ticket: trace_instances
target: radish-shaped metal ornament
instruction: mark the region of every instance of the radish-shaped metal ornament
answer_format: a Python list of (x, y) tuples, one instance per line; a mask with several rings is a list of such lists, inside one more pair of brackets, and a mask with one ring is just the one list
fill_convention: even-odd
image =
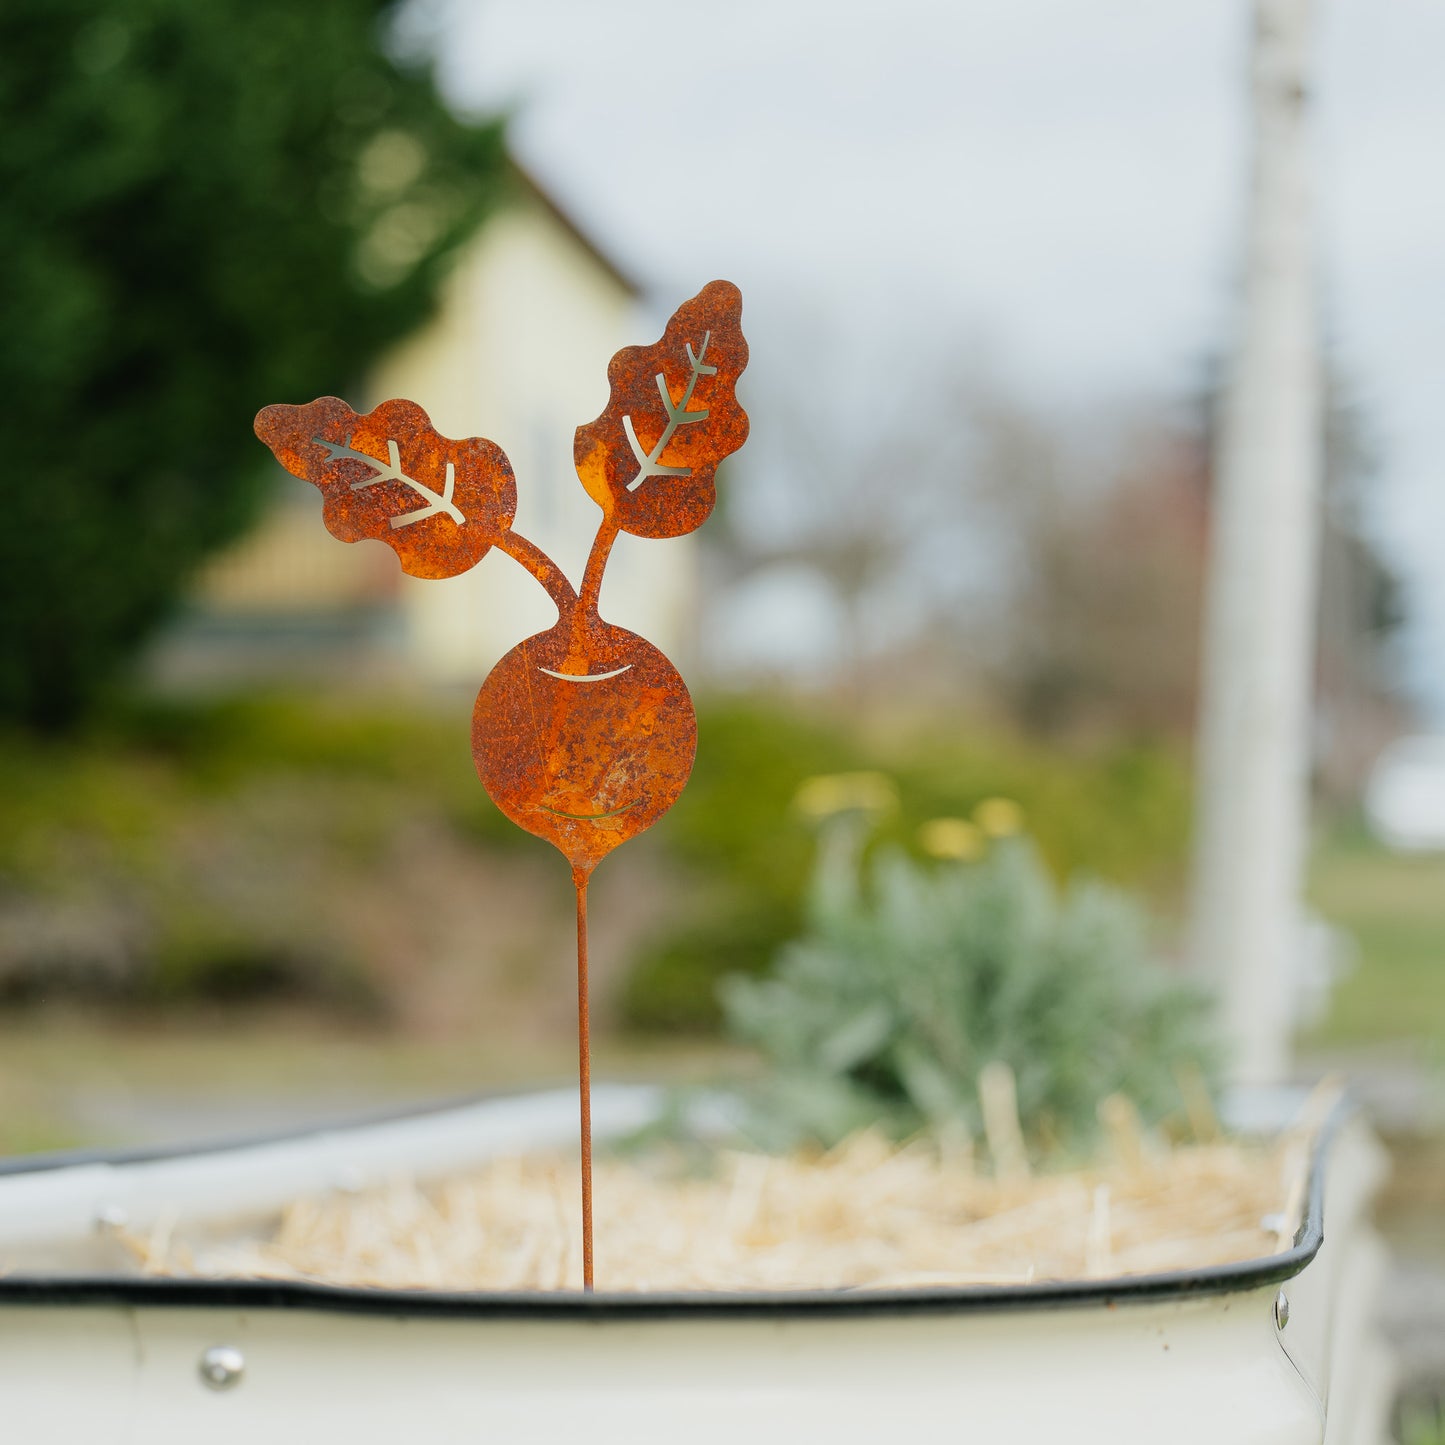
[(748, 419), (734, 392), (749, 353), (740, 328), (741, 295), (731, 283), (715, 280), (676, 311), (656, 345), (621, 350), (609, 364), (610, 400), (600, 417), (576, 430), (574, 456), (578, 477), (603, 513), (579, 590), (540, 549), (512, 530), (517, 488), (507, 456), (490, 440), (442, 438), (416, 403), (394, 399), (361, 416), (337, 398), (263, 408), (254, 429), (286, 468), (323, 491), (325, 526), (342, 541), (380, 540), (396, 551), (405, 572), (424, 579), (456, 576), (472, 567), (494, 546), (531, 571), (558, 609), (555, 626), (520, 643), (497, 664), (481, 687), (473, 712), (472, 751), (480, 779), (494, 802), (514, 823), (552, 843), (569, 862), (576, 893), (584, 1288), (593, 1287), (589, 1010), (587, 964), (587, 889), (592, 870), (611, 850), (656, 822), (677, 799), (690, 773), (696, 749), (696, 718), (685, 683), (667, 658), (645, 638), (602, 620), (597, 608), (603, 574), (618, 532), (656, 539), (679, 536), (700, 527), (714, 507), (716, 469), (748, 436)]

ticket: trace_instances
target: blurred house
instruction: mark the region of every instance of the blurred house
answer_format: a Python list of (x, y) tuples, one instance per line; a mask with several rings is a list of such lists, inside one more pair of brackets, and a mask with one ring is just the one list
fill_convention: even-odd
[[(662, 324), (646, 312), (640, 289), (532, 178), (516, 168), (509, 202), (488, 220), (458, 258), (434, 317), (377, 364), (353, 404), (364, 410), (391, 396), (420, 402), (444, 436), (488, 436), (508, 453), (519, 481), (516, 527), (579, 581), (600, 513), (582, 489), (572, 466), (572, 432), (601, 411), (608, 397), (607, 363), (619, 347), (654, 339)], [(279, 470), (275, 499), (257, 528), (200, 574), (184, 617), (163, 637), (151, 661), (159, 680), (181, 685), (296, 679), (476, 686), (494, 661), (524, 637), (551, 624), (556, 612), (531, 576), (495, 549), (467, 575), (441, 582), (406, 578), (383, 543), (339, 544), (321, 525), (319, 492)], [(624, 536), (612, 554), (601, 606), (608, 619), (642, 632), (676, 658), (692, 641), (696, 559), (692, 538), (640, 543)]]

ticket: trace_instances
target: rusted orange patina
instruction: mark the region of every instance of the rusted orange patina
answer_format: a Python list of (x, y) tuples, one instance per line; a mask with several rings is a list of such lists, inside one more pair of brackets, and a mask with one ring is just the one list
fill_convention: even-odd
[(716, 504), (715, 475), (718, 464), (745, 443), (750, 423), (735, 394), (735, 385), (749, 358), (741, 328), (741, 294), (731, 283), (716, 280), (675, 312), (658, 344), (626, 348), (613, 358), (608, 371), (612, 396), (598, 419), (576, 430), (573, 459), (585, 489), (622, 531), (647, 538), (669, 538), (692, 531), (704, 522)]
[(696, 716), (687, 688), (672, 664), (646, 639), (602, 619), (597, 608), (603, 574), (619, 531), (650, 538), (673, 538), (698, 528), (715, 506), (715, 469), (747, 438), (748, 420), (734, 392), (749, 353), (740, 328), (741, 296), (731, 283), (715, 280), (677, 310), (657, 344), (620, 351), (610, 364), (611, 400), (600, 417), (576, 430), (575, 458), (579, 479), (604, 512), (578, 589), (538, 547), (512, 529), (517, 493), (510, 462), (495, 444), (478, 437), (456, 442), (439, 435), (416, 403), (394, 399), (361, 416), (337, 398), (265, 408), (256, 419), (256, 432), (288, 470), (322, 490), (325, 526), (344, 542), (375, 538), (394, 548), (406, 573), (438, 579), (464, 573), (495, 545), (530, 571), (558, 607), (558, 623), (514, 647), (489, 674), (475, 702), (472, 731), (473, 760), (488, 794), (509, 819), (558, 848), (570, 863), (577, 896), (584, 1286), (593, 1282), (586, 898), (590, 873), (608, 853), (658, 820), (680, 795), (692, 768), (697, 742)]
[(733, 391), (748, 354), (740, 328), (741, 294), (728, 282), (714, 282), (676, 311), (658, 344), (618, 352), (609, 368), (612, 396), (603, 416), (576, 431), (578, 478), (604, 511), (578, 594), (550, 588), (560, 611), (556, 627), (523, 643), (500, 662), (480, 690), (473, 716), (473, 753), (488, 795), (516, 824), (552, 842), (584, 877), (609, 851), (654, 823), (675, 801), (690, 774), (696, 746), (696, 717), (684, 682), (659, 650), (636, 635), (604, 622), (597, 610), (602, 577), (619, 530), (650, 537), (678, 536), (702, 524), (715, 502), (715, 467), (745, 440), (749, 422)]
[(338, 398), (326, 397), (301, 406), (272, 404), (258, 413), (254, 429), (288, 471), (316, 485), (323, 493), (323, 520), (330, 533), (346, 543), (375, 538), (394, 548), (407, 574), (436, 580), (469, 571), (503, 537), (515, 514), (518, 497), (510, 461), (496, 444), (478, 437), (454, 442), (436, 432), (422, 408), (409, 400), (390, 400), (362, 416)]
[(500, 809), (517, 824), (553, 843), (576, 869), (586, 874), (610, 851), (651, 825), (671, 807), (688, 779), (696, 748), (696, 718), (685, 683), (661, 652), (645, 639), (579, 609), (552, 629), (521, 642), (491, 671), (478, 697), (473, 718), (472, 750), (483, 784)]

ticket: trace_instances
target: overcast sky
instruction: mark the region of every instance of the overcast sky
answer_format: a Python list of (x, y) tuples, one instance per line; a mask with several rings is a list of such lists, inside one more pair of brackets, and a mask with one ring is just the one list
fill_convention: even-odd
[[(741, 284), (752, 314), (802, 298), (840, 313), (851, 306), (975, 345), (1033, 395), (1074, 405), (1131, 395), (1183, 396), (1229, 329), (1244, 173), (1244, 71), (1248, 10), (1242, 0), (899, 0), (863, 5), (836, 0), (739, 0), (704, 5), (647, 0), (435, 0), (444, 87), (461, 106), (515, 105), (515, 150), (612, 254), (665, 296), (682, 296), (717, 274)], [(1362, 405), (1382, 457), (1370, 519), (1411, 589), (1411, 677), (1445, 710), (1445, 368), (1440, 343), (1445, 296), (1445, 83), (1445, 8), (1435, 0), (1331, 0), (1320, 7), (1318, 181), (1323, 309), (1334, 355)]]

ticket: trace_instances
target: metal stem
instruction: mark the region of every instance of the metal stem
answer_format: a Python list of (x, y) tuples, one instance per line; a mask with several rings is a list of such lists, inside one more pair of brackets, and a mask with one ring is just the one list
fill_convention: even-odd
[(610, 515), (603, 515), (586, 566), (579, 596), (578, 619), (583, 619), (586, 613), (597, 611), (603, 573), (619, 530), (617, 523)]
[(544, 551), (514, 530), (508, 529), (495, 545), (501, 551), (512, 557), (535, 577), (548, 593), (561, 615), (565, 616), (577, 602), (576, 594), (566, 576)]
[(577, 916), (578, 1016), (583, 1271), (584, 1290), (591, 1292), (594, 1284), (593, 1256), (592, 1172), (591, 1110), (590, 1105), (590, 1040), (588, 984), (587, 899), (588, 872), (574, 868), (573, 879), (576, 892)]

